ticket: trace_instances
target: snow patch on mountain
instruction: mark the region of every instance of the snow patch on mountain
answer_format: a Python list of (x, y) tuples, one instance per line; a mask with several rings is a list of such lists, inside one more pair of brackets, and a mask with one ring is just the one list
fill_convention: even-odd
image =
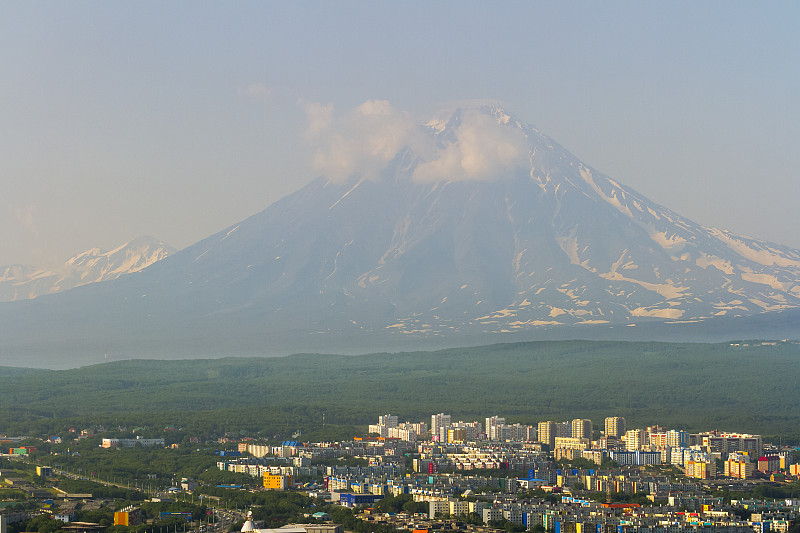
[(11, 301), (29, 299), (70, 289), (87, 284), (116, 279), (123, 275), (138, 272), (173, 253), (175, 249), (152, 237), (141, 237), (125, 243), (110, 251), (106, 251), (99, 248), (92, 248), (76, 255), (66, 261), (63, 268), (58, 271), (19, 265), (0, 267), (0, 301)]
[(635, 317), (648, 317), (652, 318), (675, 319), (681, 318), (685, 312), (684, 310), (676, 308), (649, 308), (639, 307), (631, 311), (631, 315)]
[(557, 237), (557, 241), (560, 247), (567, 256), (572, 264), (576, 265), (580, 265), (581, 263), (578, 253), (578, 243), (574, 228), (570, 234)]
[(744, 272), (741, 275), (742, 279), (755, 283), (766, 285), (774, 289), (781, 291), (786, 291), (790, 287), (787, 287), (788, 283), (783, 283), (779, 281), (775, 275), (762, 273)]
[(729, 275), (734, 274), (734, 270), (730, 261), (722, 259), (714, 255), (702, 255), (695, 260), (695, 264), (699, 267), (706, 269), (709, 267), (714, 267)]
[(650, 235), (651, 239), (664, 249), (674, 249), (683, 245), (687, 242), (686, 239), (674, 233), (670, 233), (667, 231), (653, 231)]
[(609, 195), (603, 191), (597, 184), (594, 179), (591, 169), (582, 165), (579, 168), (580, 175), (587, 184), (589, 184), (593, 191), (604, 200), (614, 207), (619, 211), (632, 218), (633, 214), (626, 204), (622, 203), (617, 196), (618, 192), (623, 199), (625, 199), (625, 195), (623, 191), (619, 190), (618, 185), (610, 179), (606, 181), (613, 187)]
[(736, 236), (728, 232), (717, 229), (709, 229), (710, 233), (736, 253), (750, 260), (766, 266), (770, 266), (791, 267), (800, 268), (800, 257), (795, 253), (787, 256), (786, 250), (781, 251), (769, 246), (764, 243), (759, 243), (752, 239)]

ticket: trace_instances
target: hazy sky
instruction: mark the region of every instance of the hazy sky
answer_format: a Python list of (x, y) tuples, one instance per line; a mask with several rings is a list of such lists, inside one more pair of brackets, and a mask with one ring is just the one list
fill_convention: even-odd
[(696, 222), (800, 247), (800, 147), (800, 4), (796, 2), (648, 2), (343, 2), (312, 2), (3, 2), (0, 16), (0, 265), (15, 263), (46, 265), (92, 247), (110, 248), (140, 235), (154, 235), (181, 249), (262, 209), (315, 177), (309, 133), (317, 126), (308, 118), (342, 116), (368, 100), (385, 100), (405, 115), (424, 120), (444, 102), (490, 98), (549, 135), (588, 164)]

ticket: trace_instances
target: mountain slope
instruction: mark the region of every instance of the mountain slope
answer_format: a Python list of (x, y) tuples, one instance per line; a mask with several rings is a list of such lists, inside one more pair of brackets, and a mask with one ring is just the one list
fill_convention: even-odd
[[(41, 353), (66, 340), (74, 346), (126, 346), (129, 353), (231, 354), (313, 350), (360, 351), (445, 344), (494, 342), (499, 334), (540, 335), (543, 327), (567, 337), (609, 336), (604, 328), (658, 321), (677, 323), (794, 310), (800, 306), (800, 250), (697, 225), (587, 166), (543, 134), (496, 108), (457, 110), (444, 120), (430, 123), (422, 130), (432, 149), (425, 154), (410, 148), (399, 150), (378, 176), (359, 176), (337, 181), (320, 178), (257, 214), (139, 272), (109, 283), (84, 287), (28, 305), (0, 306), (0, 332), (9, 352), (36, 345)], [(491, 165), (491, 152), (477, 152), (478, 162), (498, 171), (477, 178), (458, 174), (452, 165), (431, 166), (438, 154), (448, 157), (457, 149), (466, 155), (465, 128), (477, 125), (524, 144), (524, 152), (509, 166)], [(497, 143), (499, 154), (517, 146)], [(788, 319), (789, 333), (796, 331), (796, 320)], [(43, 324), (51, 327), (42, 337)]]
[(110, 251), (93, 248), (75, 256), (66, 261), (62, 269), (58, 272), (26, 265), (13, 265), (0, 267), (0, 302), (35, 298), (42, 295), (59, 292), (90, 283), (115, 279), (122, 275), (138, 271), (175, 252), (175, 249), (152, 237), (138, 237)]
[[(207, 287), (222, 286), (217, 300), (226, 313), (245, 308), (308, 316), (307, 321), (328, 332), (336, 319), (346, 318), (354, 327), (438, 334), (464, 330), (501, 331), (546, 324), (621, 323), (644, 317), (690, 320), (726, 315), (745, 315), (797, 307), (800, 303), (800, 252), (791, 248), (701, 227), (589, 168), (529, 126), (511, 122), (528, 137), (532, 165), (498, 181), (446, 181), (418, 184), (409, 177), (418, 163), (409, 152), (399, 155), (382, 179), (374, 181), (355, 178), (342, 184), (320, 179), (253, 218), (187, 250), (168, 265)], [(498, 118), (510, 119), (500, 111), (492, 110)], [(447, 126), (435, 135), (447, 135)]]

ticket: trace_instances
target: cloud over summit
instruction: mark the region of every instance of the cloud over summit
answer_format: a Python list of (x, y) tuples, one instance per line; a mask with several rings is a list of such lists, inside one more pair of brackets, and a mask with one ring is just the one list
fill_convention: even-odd
[(453, 134), (454, 140), (445, 143), (439, 147), (434, 158), (421, 164), (414, 172), (414, 179), (418, 181), (437, 181), (443, 179), (458, 181), (463, 180), (493, 181), (507, 176), (515, 170), (525, 165), (529, 160), (529, 151), (527, 139), (521, 130), (498, 121), (495, 117), (477, 109), (465, 109), (460, 114), (460, 120)]
[(339, 115), (334, 113), (333, 106), (303, 101), (299, 102), (307, 117), (306, 139), (311, 143), (314, 154), (312, 159), (313, 169), (332, 180), (339, 181), (355, 176), (370, 179), (377, 179), (390, 162), (403, 150), (409, 150), (419, 161), (411, 176), (416, 182), (476, 180), (490, 181), (505, 178), (529, 162), (529, 150), (526, 136), (521, 130), (500, 120), (483, 110), (472, 107), (457, 110), (448, 121), (427, 124), (406, 112), (396, 109), (386, 100), (368, 100), (357, 107)]

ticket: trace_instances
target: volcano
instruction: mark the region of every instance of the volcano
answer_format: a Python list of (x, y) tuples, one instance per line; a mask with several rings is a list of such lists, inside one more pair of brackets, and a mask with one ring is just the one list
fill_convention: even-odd
[[(53, 351), (58, 346), (126, 346), (129, 353), (159, 354), (183, 345), (187, 353), (217, 355), (313, 350), (340, 351), (426, 345), (427, 341), (489, 343), (545, 331), (582, 339), (601, 328), (649, 324), (710, 323), (723, 317), (745, 317), (800, 308), (800, 250), (696, 224), (586, 165), (547, 136), (496, 106), (457, 109), (443, 118), (418, 125), (418, 140), (396, 151), (376, 176), (353, 175), (332, 179), (322, 176), (261, 212), (133, 274), (33, 300), (0, 304), (0, 328), (3, 354), (23, 350)], [(492, 130), (482, 138), (480, 127)]]

